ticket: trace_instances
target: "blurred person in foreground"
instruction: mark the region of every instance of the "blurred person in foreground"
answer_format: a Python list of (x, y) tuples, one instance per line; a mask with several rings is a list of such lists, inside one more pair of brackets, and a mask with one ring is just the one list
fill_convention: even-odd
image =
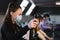
[[(5, 40), (26, 40), (21, 37), (25, 34), (26, 34), (29, 29), (37, 27), (35, 26), (39, 24), (37, 23), (39, 23), (37, 19), (33, 19), (29, 21), (31, 22), (27, 23), (29, 24), (23, 27), (19, 25), (20, 22), (22, 18), (22, 10), (20, 6), (21, 5), (18, 5), (14, 3), (10, 3), (8, 7), (7, 13), (5, 17), (4, 22), (1, 29), (2, 39)], [(37, 22), (34, 22), (35, 21)]]

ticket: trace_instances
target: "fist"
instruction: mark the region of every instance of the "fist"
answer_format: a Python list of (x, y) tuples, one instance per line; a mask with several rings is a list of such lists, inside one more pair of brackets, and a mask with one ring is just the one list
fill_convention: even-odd
[(38, 19), (33, 19), (28, 23), (28, 27), (31, 28), (36, 28), (36, 27), (39, 23)]

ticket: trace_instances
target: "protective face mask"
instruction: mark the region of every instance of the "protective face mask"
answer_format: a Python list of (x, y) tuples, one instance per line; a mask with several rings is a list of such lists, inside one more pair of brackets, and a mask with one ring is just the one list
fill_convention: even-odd
[(19, 16), (18, 16), (14, 19), (15, 23), (19, 26), (21, 26), (22, 15), (21, 15)]

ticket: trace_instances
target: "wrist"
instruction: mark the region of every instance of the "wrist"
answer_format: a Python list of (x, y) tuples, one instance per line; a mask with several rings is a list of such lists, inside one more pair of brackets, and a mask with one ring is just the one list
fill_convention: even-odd
[(49, 39), (51, 38), (47, 37), (45, 38)]

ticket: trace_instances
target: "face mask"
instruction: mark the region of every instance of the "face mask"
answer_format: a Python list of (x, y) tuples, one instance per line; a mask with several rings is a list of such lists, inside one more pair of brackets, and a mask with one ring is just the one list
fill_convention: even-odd
[(14, 20), (17, 25), (20, 26), (22, 18), (22, 15), (18, 16), (17, 16)]

